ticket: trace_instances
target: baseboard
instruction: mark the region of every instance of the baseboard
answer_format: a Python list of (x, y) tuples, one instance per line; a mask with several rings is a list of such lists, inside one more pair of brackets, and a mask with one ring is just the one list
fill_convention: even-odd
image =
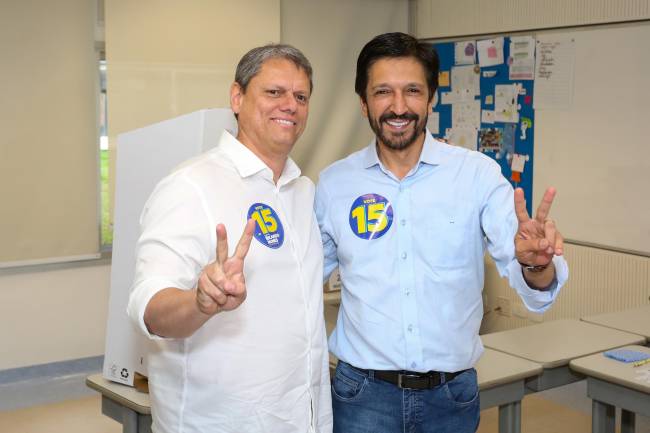
[(6, 411), (46, 404), (92, 395), (96, 393), (85, 386), (85, 379), (88, 375), (102, 371), (103, 356), (92, 357), (72, 360), (6, 370), (0, 370), (0, 411)]

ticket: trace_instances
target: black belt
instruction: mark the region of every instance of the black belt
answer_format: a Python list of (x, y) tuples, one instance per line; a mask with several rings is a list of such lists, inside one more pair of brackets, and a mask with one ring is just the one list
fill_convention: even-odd
[(467, 370), (450, 373), (444, 372), (431, 371), (423, 373), (404, 371), (390, 371), (374, 370), (374, 377), (379, 379), (396, 385), (400, 388), (413, 389), (429, 389), (437, 386), (442, 383), (442, 376), (447, 383)]

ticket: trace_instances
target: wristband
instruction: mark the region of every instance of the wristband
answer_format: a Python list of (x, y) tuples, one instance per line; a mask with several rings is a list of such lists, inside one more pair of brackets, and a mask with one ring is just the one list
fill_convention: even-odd
[(549, 266), (550, 262), (544, 265), (531, 265), (525, 264), (521, 262), (518, 262), (524, 271), (525, 270), (534, 273), (538, 273), (543, 271)]

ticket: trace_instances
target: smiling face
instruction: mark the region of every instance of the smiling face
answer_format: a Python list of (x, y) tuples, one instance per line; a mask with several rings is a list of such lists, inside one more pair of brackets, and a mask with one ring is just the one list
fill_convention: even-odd
[(292, 62), (282, 58), (271, 58), (264, 62), (259, 72), (250, 81), (245, 91), (237, 82), (233, 84), (231, 90), (231, 109), (238, 114), (238, 140), (248, 147), (264, 160), (286, 158), (306, 126), (310, 93), (310, 82), (307, 73)]
[(428, 96), (428, 86), (423, 66), (413, 57), (388, 57), (377, 60), (370, 68), (368, 72), (368, 81), (366, 91), (366, 101), (361, 101), (363, 114), (368, 118), (371, 127), (377, 138), (378, 144), (396, 150), (406, 149), (416, 141), (423, 139), (428, 115), (432, 108)]

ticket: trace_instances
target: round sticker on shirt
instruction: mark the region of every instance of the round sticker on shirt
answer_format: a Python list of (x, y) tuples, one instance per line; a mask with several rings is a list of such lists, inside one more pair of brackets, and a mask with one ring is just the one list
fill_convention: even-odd
[(248, 209), (248, 219), (253, 219), (256, 223), (254, 234), (254, 238), (264, 245), (270, 248), (275, 249), (279, 248), (283, 243), (284, 239), (284, 230), (281, 222), (276, 212), (268, 205), (261, 203), (255, 203)]
[(390, 229), (393, 219), (393, 210), (391, 205), (387, 199), (381, 195), (369, 193), (358, 197), (353, 203), (350, 210), (349, 223), (353, 233), (360, 238), (370, 240), (378, 238), (382, 236)]

